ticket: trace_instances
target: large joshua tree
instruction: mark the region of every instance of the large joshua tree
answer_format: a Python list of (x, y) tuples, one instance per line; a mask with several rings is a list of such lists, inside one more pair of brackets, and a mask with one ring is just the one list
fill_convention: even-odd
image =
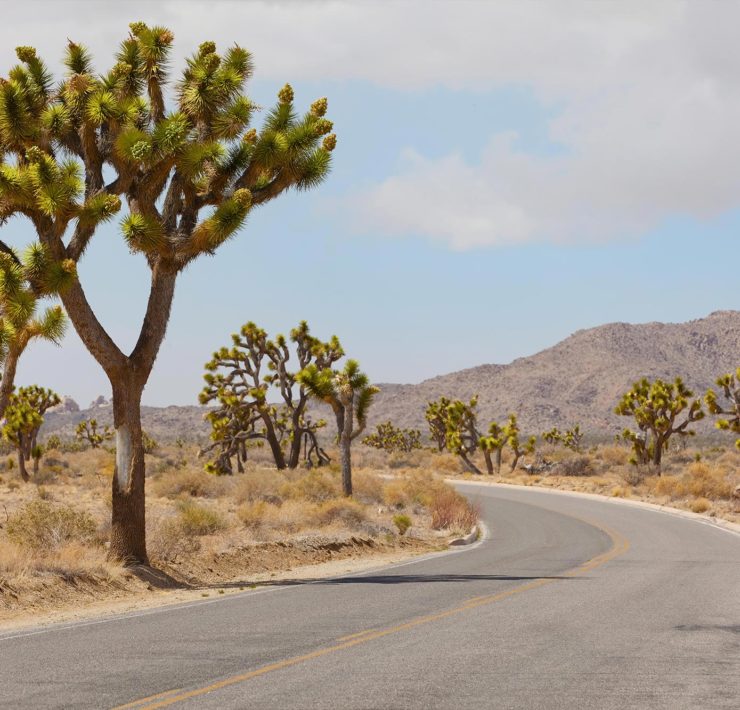
[(310, 395), (330, 405), (335, 415), (342, 473), (343, 492), (345, 496), (352, 496), (351, 449), (351, 443), (365, 430), (367, 413), (375, 395), (380, 390), (369, 383), (367, 375), (360, 370), (359, 362), (350, 358), (341, 370), (318, 367), (316, 363), (311, 363), (297, 375), (297, 381), (304, 386)]
[(0, 201), (3, 217), (22, 214), (31, 221), (50, 259), (72, 272), (100, 225), (128, 206), (120, 227), (130, 251), (143, 255), (152, 273), (148, 301), (138, 339), (131, 353), (125, 353), (101, 325), (76, 274), (60, 297), (80, 338), (108, 376), (112, 388), (117, 460), (112, 485), (111, 556), (129, 562), (146, 562), (144, 486), (144, 457), (139, 402), (165, 335), (178, 274), (199, 256), (210, 255), (242, 226), (252, 208), (270, 201), (291, 187), (307, 190), (321, 182), (329, 170), (331, 152), (337, 141), (325, 116), (327, 101), (319, 98), (303, 116), (296, 115), (291, 86), (281, 88), (277, 105), (268, 112), (261, 131), (248, 127), (255, 107), (243, 90), (253, 68), (249, 52), (235, 45), (219, 56), (213, 42), (204, 42), (190, 58), (171, 94), (172, 106), (165, 101), (168, 61), (173, 35), (167, 28), (130, 24), (130, 34), (122, 43), (111, 71), (96, 74), (89, 53), (82, 45), (69, 41), (64, 62), (68, 71), (57, 86), (32, 47), (16, 49), (20, 62), (0, 84)]

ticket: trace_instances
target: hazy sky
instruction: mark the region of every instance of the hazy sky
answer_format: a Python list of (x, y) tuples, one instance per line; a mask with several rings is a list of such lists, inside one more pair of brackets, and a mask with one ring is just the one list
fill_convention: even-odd
[[(57, 72), (67, 36), (91, 47), (100, 70), (110, 67), (114, 50), (132, 20), (168, 25), (176, 36), (175, 71), (200, 42), (211, 38), (224, 48), (235, 41), (254, 52), (256, 69), (250, 92), (259, 105), (270, 106), (278, 89), (289, 80), (302, 107), (326, 94), (339, 139), (332, 175), (322, 187), (308, 194), (288, 194), (255, 212), (243, 232), (212, 257), (194, 264), (180, 278), (168, 335), (144, 396), (145, 404), (194, 404), (200, 388), (203, 362), (244, 322), (252, 319), (272, 333), (285, 332), (305, 317), (319, 337), (336, 333), (375, 381), (412, 381), (485, 362), (505, 362), (549, 346), (573, 331), (611, 321), (682, 321), (740, 306), (737, 266), (740, 255), (740, 86), (739, 2), (628, 2), (220, 2), (57, 2), (3, 2), (0, 30), (0, 75), (15, 63), (14, 46), (33, 44)], [(102, 320), (121, 346), (132, 348), (146, 303), (148, 274), (143, 258), (129, 255), (114, 224), (98, 233), (80, 265), (81, 280)], [(36, 382), (76, 398), (83, 405), (109, 390), (106, 379), (71, 329), (62, 347), (34, 344), (20, 365), (18, 384)], [(27, 222), (14, 221), (3, 229), (3, 238), (20, 247), (34, 237)]]

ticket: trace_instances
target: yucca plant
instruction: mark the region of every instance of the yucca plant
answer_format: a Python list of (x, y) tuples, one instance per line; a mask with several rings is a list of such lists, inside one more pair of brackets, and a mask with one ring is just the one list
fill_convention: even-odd
[(297, 375), (297, 382), (304, 386), (309, 395), (328, 404), (334, 412), (337, 425), (337, 437), (340, 451), (343, 491), (345, 496), (352, 496), (351, 444), (365, 429), (368, 410), (379, 388), (370, 384), (368, 376), (360, 370), (360, 364), (355, 360), (349, 359), (341, 370), (320, 367), (315, 363), (311, 363)]
[(740, 450), (740, 367), (733, 373), (727, 373), (717, 378), (716, 383), (725, 399), (727, 404), (720, 404), (718, 396), (713, 390), (709, 390), (705, 396), (705, 402), (710, 413), (722, 417), (715, 423), (718, 429), (731, 432), (738, 435), (734, 445)]
[(21, 388), (10, 396), (5, 412), (5, 417), (2, 432), (5, 439), (16, 448), (21, 478), (26, 482), (30, 480), (25, 463), (33, 459), (33, 473), (37, 474), (40, 459), (42, 454), (42, 449), (37, 442), (38, 434), (43, 423), (44, 414), (52, 407), (60, 403), (60, 397), (53, 391), (33, 385), (29, 387)]
[[(2, 366), (2, 378), (0, 382), (0, 418), (4, 414), (14, 388), (17, 365), (28, 344), (36, 338), (59, 343), (65, 331), (66, 318), (60, 305), (48, 307), (39, 313), (39, 303), (42, 298), (54, 295), (73, 279), (74, 263), (55, 264), (41, 244), (33, 244), (20, 256), (11, 248), (0, 242), (0, 362)], [(2, 191), (0, 187), (0, 210), (2, 210)]]
[[(167, 102), (168, 64), (174, 35), (167, 29), (133, 22), (109, 72), (97, 73), (87, 48), (70, 40), (65, 54), (66, 75), (57, 85), (32, 46), (15, 50), (20, 61), (0, 83), (0, 222), (14, 215), (28, 217), (56, 271), (72, 274), (71, 282), (61, 293), (62, 303), (79, 336), (109, 378), (112, 387), (116, 453), (112, 492), (111, 558), (146, 563), (144, 469), (140, 400), (166, 332), (178, 274), (194, 260), (213, 253), (242, 227), (250, 211), (293, 187), (302, 190), (313, 188), (327, 176), (336, 139), (326, 115), (327, 99), (317, 99), (306, 113), (297, 114), (292, 87), (285, 85), (259, 131), (249, 125), (256, 107), (243, 91), (252, 71), (251, 53), (236, 45), (218, 55), (214, 42), (204, 42), (189, 59)], [(125, 203), (126, 209), (121, 222), (122, 235), (131, 251), (142, 255), (151, 271), (148, 302), (138, 340), (127, 354), (112, 339), (94, 313), (75, 269), (100, 225), (119, 213)]]
[(83, 442), (87, 442), (93, 449), (98, 448), (105, 442), (110, 440), (115, 436), (107, 425), (100, 427), (96, 419), (92, 419), (79, 421), (74, 432), (77, 440)]
[(663, 453), (667, 448), (669, 440), (673, 435), (686, 436), (693, 436), (695, 432), (688, 428), (691, 424), (704, 418), (701, 399), (695, 398), (692, 391), (688, 389), (680, 378), (676, 378), (674, 382), (667, 382), (660, 379), (650, 382), (646, 377), (633, 384), (632, 388), (624, 395), (615, 409), (615, 414), (633, 417), (638, 430), (624, 429), (620, 438), (632, 444), (633, 454), (630, 460), (635, 465), (653, 465), (659, 472)]
[[(248, 445), (262, 441), (269, 445), (277, 469), (295, 468), (300, 464), (302, 446), (305, 463), (323, 465), (330, 460), (318, 443), (317, 431), (326, 424), (323, 420), (313, 421), (306, 413), (309, 395), (305, 387), (297, 382), (297, 374), (313, 362), (319, 369), (329, 368), (345, 355), (336, 335), (326, 343), (311, 335), (307, 321), (302, 321), (287, 338), (282, 334), (271, 340), (266, 331), (252, 322), (245, 323), (238, 333), (232, 334), (232, 346), (219, 349), (205, 366), (205, 386), (198, 399), (202, 405), (216, 403), (216, 408), (205, 415), (211, 426), (212, 444), (203, 449), (202, 453), (218, 449), (218, 456), (205, 467), (210, 472), (228, 474), (232, 472), (232, 458), (236, 458), (237, 470), (241, 471), (246, 458)], [(291, 350), (295, 350), (296, 367), (291, 366)], [(277, 407), (270, 399), (281, 398), (283, 403)]]

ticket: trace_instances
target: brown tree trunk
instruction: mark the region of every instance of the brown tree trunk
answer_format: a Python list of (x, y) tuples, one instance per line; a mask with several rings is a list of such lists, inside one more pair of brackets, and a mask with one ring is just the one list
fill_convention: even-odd
[(339, 439), (340, 458), (342, 477), (343, 494), (348, 497), (352, 495), (351, 453), (352, 430), (354, 417), (353, 402), (351, 397), (347, 403), (343, 402), (343, 414), (341, 423), (338, 421), (340, 434)]
[(483, 449), (483, 454), (485, 461), (487, 471), (488, 475), (493, 475), (493, 463), (491, 453), (488, 449)]
[(271, 449), (272, 454), (277, 468), (281, 470), (286, 468), (286, 464), (284, 455), (276, 434), (270, 414), (268, 413), (262, 413), (262, 418), (265, 425), (265, 436)]
[(25, 451), (25, 446), (23, 440), (22, 435), (19, 435), (18, 456), (19, 471), (22, 479), (25, 482), (29, 482), (30, 478), (27, 471), (25, 464), (26, 460)]
[(500, 471), (502, 463), (502, 447), (499, 447), (496, 451), (496, 473), (500, 475)]
[(116, 440), (116, 459), (112, 484), (112, 523), (110, 541), (109, 557), (130, 564), (148, 564), (145, 531), (145, 466), (140, 415), (140, 404), (143, 385), (135, 381), (130, 372), (113, 383), (113, 409)]
[(18, 361), (22, 353), (22, 349), (11, 345), (3, 363), (2, 377), (0, 380), (0, 416), (1, 418), (4, 414), (14, 389), (14, 382)]
[(481, 471), (468, 457), (466, 453), (463, 451), (458, 454), (460, 458), (463, 462), (467, 469), (471, 472), (478, 475), (482, 475)]
[(664, 439), (660, 436), (656, 436), (654, 439), (654, 448), (652, 458), (652, 463), (656, 471), (660, 474), (661, 465), (662, 459), (662, 452), (664, 443)]

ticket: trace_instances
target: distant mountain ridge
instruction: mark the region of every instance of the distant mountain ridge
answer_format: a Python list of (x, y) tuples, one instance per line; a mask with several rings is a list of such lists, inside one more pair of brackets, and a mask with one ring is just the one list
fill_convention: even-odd
[(588, 431), (596, 433), (614, 433), (624, 426), (625, 420), (612, 413), (619, 397), (640, 377), (682, 378), (695, 393), (702, 394), (713, 385), (717, 376), (740, 366), (740, 311), (717, 311), (704, 318), (678, 324), (654, 323), (640, 324), (614, 323), (578, 331), (554, 346), (529, 357), (518, 358), (507, 365), (487, 364), (432, 378), (415, 385), (384, 384), (371, 411), (370, 424), (389, 418), (399, 426), (425, 428), (424, 407), (428, 401), (443, 396), (467, 399), (477, 394), (481, 420), (502, 419), (510, 412), (517, 412), (524, 430), (538, 433), (554, 426), (565, 427), (577, 422)]
[[(369, 426), (390, 418), (398, 426), (419, 428), (426, 432), (424, 409), (427, 402), (442, 396), (465, 399), (478, 395), (480, 421), (503, 420), (509, 412), (517, 412), (524, 430), (529, 433), (539, 433), (554, 426), (562, 428), (577, 422), (588, 432), (609, 436), (624, 427), (626, 421), (612, 413), (619, 397), (640, 377), (682, 378), (695, 393), (703, 395), (719, 375), (740, 366), (740, 311), (715, 311), (705, 318), (677, 324), (656, 322), (643, 324), (613, 323), (578, 331), (557, 344), (534, 355), (517, 359), (506, 365), (485, 364), (432, 378), (417, 384), (383, 384), (369, 415)], [(152, 436), (163, 441), (206, 437), (209, 429), (203, 419), (205, 408), (197, 406), (172, 406), (163, 408), (143, 407), (143, 426)], [(102, 424), (112, 424), (112, 407), (99, 405), (88, 410), (55, 412), (47, 415), (44, 432), (72, 436), (77, 421), (94, 415)], [(319, 404), (313, 415), (329, 419), (329, 430), (333, 431), (332, 413)]]

